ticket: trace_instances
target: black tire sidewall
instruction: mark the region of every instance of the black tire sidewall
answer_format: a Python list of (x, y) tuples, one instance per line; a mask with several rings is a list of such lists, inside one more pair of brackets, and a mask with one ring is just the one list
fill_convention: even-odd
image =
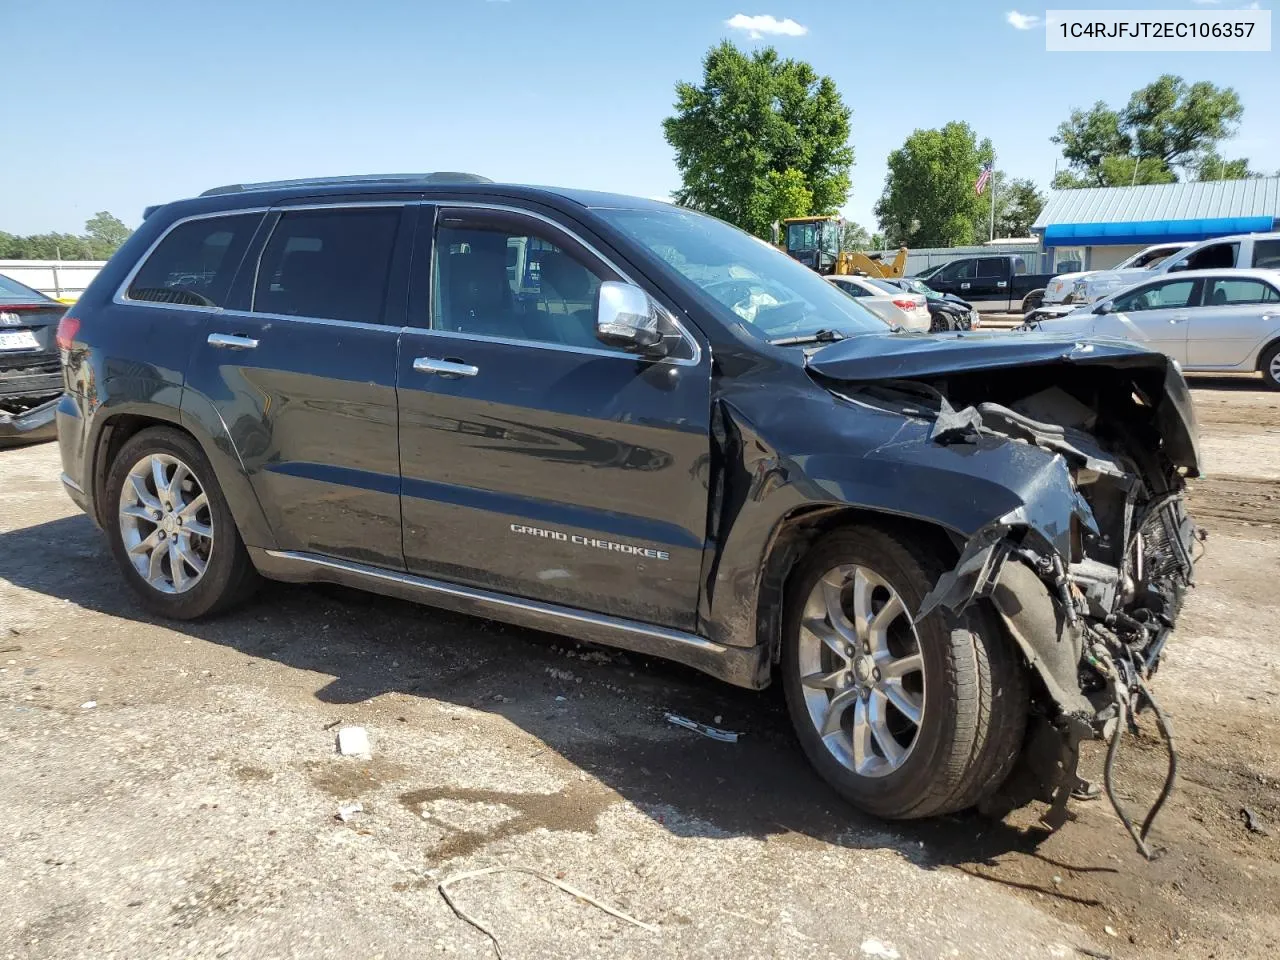
[[(147, 606), (161, 615), (176, 619), (194, 619), (213, 612), (237, 591), (247, 559), (229, 507), (218, 484), (211, 464), (194, 439), (179, 430), (160, 427), (145, 430), (126, 441), (110, 465), (105, 483), (102, 516), (111, 551), (126, 580)], [(129, 470), (144, 457), (153, 453), (164, 453), (178, 458), (194, 472), (208, 499), (214, 534), (214, 543), (204, 576), (193, 588), (181, 594), (166, 594), (156, 590), (133, 567), (121, 535), (119, 509), (120, 493)]]
[(1262, 359), (1259, 365), (1259, 370), (1267, 387), (1274, 390), (1280, 390), (1280, 381), (1277, 381), (1271, 374), (1271, 366), (1277, 354), (1280, 354), (1280, 342), (1268, 348), (1263, 354)]
[(873, 529), (845, 530), (824, 539), (806, 556), (788, 584), (782, 654), (782, 672), (785, 695), (793, 726), (806, 756), (826, 781), (851, 803), (869, 813), (890, 818), (909, 817), (936, 793), (940, 756), (948, 752), (957, 734), (955, 646), (973, 648), (970, 631), (936, 611), (916, 625), (925, 671), (925, 722), (912, 752), (900, 769), (878, 778), (863, 777), (846, 768), (828, 752), (810, 718), (800, 682), (797, 652), (800, 618), (806, 597), (825, 571), (841, 564), (861, 564), (876, 572), (895, 588), (909, 612), (916, 611), (933, 581), (912, 556), (892, 539)]

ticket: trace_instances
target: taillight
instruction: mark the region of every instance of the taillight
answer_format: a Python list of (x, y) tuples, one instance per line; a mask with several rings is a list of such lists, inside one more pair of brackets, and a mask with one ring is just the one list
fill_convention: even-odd
[(80, 320), (67, 313), (61, 318), (56, 329), (55, 341), (61, 350), (69, 350), (80, 328)]
[(916, 309), (919, 305), (917, 301), (910, 299), (896, 299), (892, 301), (895, 306), (903, 310), (908, 311)]

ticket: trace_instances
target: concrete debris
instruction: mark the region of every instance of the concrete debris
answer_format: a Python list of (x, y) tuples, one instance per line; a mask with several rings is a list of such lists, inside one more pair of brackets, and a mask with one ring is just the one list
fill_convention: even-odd
[(549, 676), (555, 679), (571, 682), (575, 680), (575, 676), (572, 672), (552, 667), (547, 667), (545, 671)]
[(705, 724), (668, 712), (664, 715), (667, 722), (699, 733), (710, 738), (724, 742), (735, 743), (739, 740), (740, 733), (725, 730)]
[(86, 710), (93, 709), (97, 707), (97, 702), (92, 700), (85, 702), (81, 704), (81, 708)]
[(371, 758), (371, 747), (367, 732), (363, 727), (353, 727), (339, 728), (337, 739), (338, 752), (343, 756), (354, 757), (367, 760)]
[(1270, 836), (1268, 829), (1264, 826), (1262, 821), (1258, 814), (1248, 807), (1244, 807), (1239, 811), (1246, 827), (1250, 832), (1264, 836)]
[(358, 801), (355, 801), (347, 804), (341, 805), (335, 815), (335, 819), (343, 823), (348, 822), (364, 811), (362, 803)]
[(860, 949), (863, 956), (877, 958), (881, 960), (899, 960), (901, 955), (897, 949), (876, 939), (867, 939), (862, 942)]

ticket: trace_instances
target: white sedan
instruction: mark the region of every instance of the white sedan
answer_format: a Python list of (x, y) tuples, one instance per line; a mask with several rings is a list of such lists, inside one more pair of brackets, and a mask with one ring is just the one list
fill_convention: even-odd
[(1271, 388), (1280, 389), (1280, 270), (1261, 269), (1193, 270), (1162, 275), (1061, 317), (1029, 322), (1024, 328), (1071, 336), (1104, 336), (1132, 340), (1172, 357), (1187, 372), (1259, 371)]
[(889, 292), (876, 286), (865, 277), (849, 275), (836, 275), (825, 278), (830, 282), (893, 327), (901, 327), (910, 332), (928, 332), (931, 327), (931, 317), (927, 307), (927, 299), (923, 295), (902, 291)]

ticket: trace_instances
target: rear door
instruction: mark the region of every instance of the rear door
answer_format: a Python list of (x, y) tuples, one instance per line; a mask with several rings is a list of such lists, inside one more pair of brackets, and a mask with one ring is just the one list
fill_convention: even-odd
[(1010, 260), (1006, 257), (982, 257), (975, 260), (975, 274), (968, 298), (975, 308), (986, 311), (1005, 311), (1009, 308), (1010, 286)]
[(413, 573), (509, 594), (676, 628), (694, 628), (707, 521), (710, 394), (710, 359), (690, 336), (673, 357), (654, 362), (606, 347), (595, 338), (596, 295), (601, 281), (625, 277), (569, 226), (530, 211), (461, 206), (436, 211), (427, 206), (414, 259), (410, 319), (420, 327), (404, 333), (399, 364), (404, 545), (407, 567)]
[(1202, 280), (1190, 278), (1170, 278), (1146, 284), (1118, 296), (1112, 301), (1113, 311), (1098, 324), (1098, 331), (1130, 339), (1163, 353), (1181, 363), (1186, 363), (1186, 342), (1192, 312), (1200, 302)]
[(208, 316), (188, 380), (183, 412), (197, 402), (213, 406), (247, 472), (280, 549), (347, 559), (382, 567), (403, 568), (400, 534), (399, 466), (395, 383), (398, 339), (405, 312), (405, 281), (411, 244), (411, 207), (402, 202), (285, 207), (269, 213), (268, 238), (241, 272), (232, 309)]
[(1249, 360), (1265, 335), (1275, 328), (1274, 318), (1280, 314), (1280, 294), (1275, 286), (1258, 278), (1226, 276), (1207, 278), (1201, 306), (1191, 311), (1187, 348), (1187, 366), (1192, 367), (1235, 367)]

